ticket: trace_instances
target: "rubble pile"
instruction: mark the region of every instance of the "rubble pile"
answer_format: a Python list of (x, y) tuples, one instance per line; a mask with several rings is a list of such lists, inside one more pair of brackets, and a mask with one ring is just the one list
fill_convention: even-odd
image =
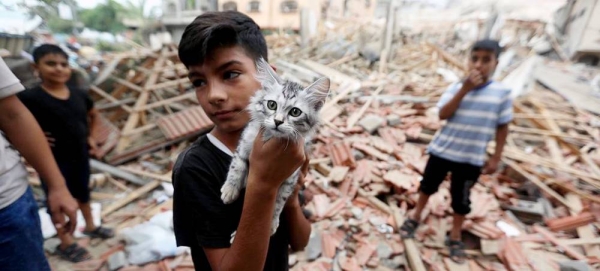
[[(502, 167), (496, 174), (481, 176), (471, 192), (472, 210), (464, 224), (463, 235), (469, 260), (461, 266), (450, 260), (444, 242), (453, 222), (449, 182), (444, 182), (437, 193), (430, 198), (414, 240), (402, 240), (397, 230), (417, 202), (419, 184), (427, 159), (426, 147), (444, 123), (437, 117), (436, 103), (447, 86), (463, 77), (466, 71), (463, 58), (468, 46), (457, 45), (452, 48), (415, 36), (396, 36), (392, 46), (378, 45), (383, 43), (381, 28), (373, 24), (340, 22), (322, 27), (308, 45), (300, 46), (300, 36), (277, 33), (267, 36), (271, 61), (283, 78), (305, 84), (327, 75), (332, 83), (330, 97), (321, 111), (323, 123), (312, 146), (310, 173), (305, 182), (306, 209), (310, 211), (314, 227), (306, 250), (290, 254), (290, 267), (295, 270), (558, 270), (562, 267), (581, 265), (587, 270), (600, 269), (600, 239), (598, 234), (600, 210), (600, 152), (597, 147), (600, 142), (600, 116), (582, 101), (587, 97), (593, 102), (595, 98), (569, 88), (578, 81), (568, 63), (540, 59), (529, 69), (533, 48), (515, 47), (509, 62), (500, 67), (497, 76), (512, 87), (519, 86), (523, 91), (514, 93), (514, 118), (503, 154)], [(144, 223), (172, 208), (170, 173), (174, 159), (195, 137), (211, 127), (194, 99), (182, 65), (177, 61), (174, 48), (166, 48), (161, 51), (128, 53), (115, 58), (92, 89), (106, 121), (107, 157), (103, 162), (95, 161), (91, 164), (96, 171), (93, 196), (103, 204), (101, 214), (104, 223), (120, 231)], [(131, 265), (121, 270), (191, 270), (189, 255), (179, 253), (176, 257), (165, 257), (142, 267)], [(92, 245), (102, 247), (97, 264), (117, 265), (125, 256), (117, 254), (126, 248), (115, 239)], [(555, 73), (552, 78), (545, 77), (540, 68)], [(514, 75), (529, 70), (524, 79)], [(488, 147), (489, 153), (494, 151), (493, 141)]]

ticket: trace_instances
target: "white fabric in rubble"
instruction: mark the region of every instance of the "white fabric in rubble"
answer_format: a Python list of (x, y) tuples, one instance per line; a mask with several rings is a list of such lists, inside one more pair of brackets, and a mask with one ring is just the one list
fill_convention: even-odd
[(147, 222), (129, 228), (123, 229), (121, 234), (126, 243), (125, 251), (127, 252), (129, 264), (140, 265), (161, 260), (167, 257), (175, 256), (185, 252), (186, 250), (182, 248), (177, 248), (176, 242), (173, 229), (173, 215), (172, 211), (168, 211), (156, 215)]

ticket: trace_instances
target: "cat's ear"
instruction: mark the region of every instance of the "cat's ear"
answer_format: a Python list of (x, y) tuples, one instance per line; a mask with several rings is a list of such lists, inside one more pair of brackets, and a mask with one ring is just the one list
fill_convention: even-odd
[(262, 84), (264, 89), (270, 89), (276, 85), (283, 85), (284, 81), (280, 78), (270, 65), (262, 57), (256, 61), (257, 75), (257, 80)]
[(305, 89), (308, 95), (308, 100), (315, 110), (320, 110), (324, 104), (330, 90), (330, 82), (329, 78), (325, 77), (321, 77)]

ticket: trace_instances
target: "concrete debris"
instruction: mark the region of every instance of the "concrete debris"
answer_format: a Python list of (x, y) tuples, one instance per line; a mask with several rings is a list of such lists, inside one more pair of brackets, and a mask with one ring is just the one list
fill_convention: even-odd
[(110, 271), (118, 270), (119, 269), (127, 265), (128, 265), (128, 263), (125, 252), (121, 251), (118, 252), (113, 254), (108, 258), (108, 267)]
[(590, 271), (592, 270), (588, 264), (582, 261), (563, 261), (559, 262), (560, 267), (560, 271)]
[[(311, 167), (305, 181), (305, 212), (313, 224), (310, 240), (304, 251), (293, 253), (288, 257), (291, 270), (536, 270), (586, 270), (576, 266), (584, 262), (593, 270), (600, 270), (600, 197), (600, 116), (596, 86), (600, 77), (596, 68), (571, 63), (561, 56), (562, 48), (545, 32), (546, 22), (508, 18), (500, 12), (494, 20), (481, 19), (469, 6), (459, 23), (431, 23), (412, 19), (408, 27), (403, 20), (390, 23), (363, 21), (346, 18), (328, 18), (322, 31), (301, 47), (299, 35), (277, 30), (266, 36), (270, 59), (282, 77), (301, 84), (307, 84), (322, 76), (330, 77), (332, 83), (330, 96), (323, 107), (322, 124), (310, 148)], [(102, 223), (120, 231), (146, 222), (154, 216), (171, 210), (173, 205), (171, 178), (174, 161), (197, 137), (210, 129), (213, 125), (197, 102), (184, 65), (177, 59), (177, 45), (165, 45), (158, 52), (143, 48), (104, 56), (107, 65), (90, 90), (102, 116), (102, 129), (97, 138), (105, 157), (90, 162), (101, 181), (94, 181), (92, 199), (102, 204)], [(466, 61), (473, 39), (485, 34), (502, 36), (504, 49), (511, 54), (503, 59), (494, 74), (495, 80), (505, 83), (513, 90), (514, 117), (497, 173), (481, 176), (471, 189), (471, 212), (466, 216), (463, 231), (468, 259), (463, 266), (450, 261), (444, 241), (451, 229), (453, 213), (450, 181), (443, 182), (437, 193), (431, 196), (414, 239), (401, 239), (398, 229), (415, 207), (424, 170), (429, 157), (427, 146), (445, 123), (438, 118), (436, 104), (447, 87), (467, 75)], [(108, 262), (109, 270), (151, 270), (194, 270), (189, 254), (162, 259), (144, 266), (127, 266), (123, 243), (107, 239), (98, 245), (87, 245), (102, 264)], [(389, 15), (401, 10), (398, 1), (389, 1)], [(33, 186), (40, 191), (34, 172), (30, 170)], [(494, 142), (488, 145), (488, 154), (493, 154)], [(46, 249), (51, 251), (52, 241), (47, 241)]]
[(379, 116), (375, 115), (367, 115), (360, 120), (358, 124), (365, 129), (368, 133), (372, 134), (373, 133), (380, 127), (385, 123), (385, 119)]

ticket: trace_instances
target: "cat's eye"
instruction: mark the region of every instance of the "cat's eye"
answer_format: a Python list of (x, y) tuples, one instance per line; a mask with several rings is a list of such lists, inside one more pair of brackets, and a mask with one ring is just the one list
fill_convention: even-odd
[(295, 107), (291, 109), (289, 113), (292, 117), (297, 117), (301, 115), (302, 111), (299, 109)]
[(271, 110), (276, 110), (277, 108), (277, 103), (275, 101), (271, 100), (270, 99), (267, 103), (267, 108)]

